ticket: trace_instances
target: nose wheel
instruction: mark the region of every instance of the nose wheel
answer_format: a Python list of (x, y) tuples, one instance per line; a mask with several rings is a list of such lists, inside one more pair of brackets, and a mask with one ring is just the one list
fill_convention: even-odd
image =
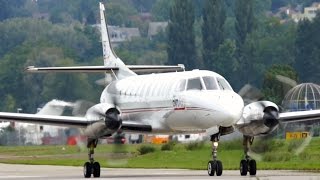
[(209, 177), (210, 176), (214, 176), (216, 173), (216, 176), (221, 176), (223, 171), (223, 166), (221, 161), (219, 160), (217, 160), (217, 152), (218, 144), (220, 136), (220, 134), (216, 134), (211, 136), (212, 146), (212, 158), (214, 159), (209, 161), (207, 167)]
[(245, 136), (244, 137), (243, 142), (245, 157), (245, 159), (241, 160), (240, 163), (240, 172), (241, 176), (246, 176), (248, 172), (252, 176), (256, 175), (256, 171), (257, 169), (256, 165), (256, 161), (249, 156), (248, 153), (250, 146), (251, 145), (252, 145), (254, 139), (253, 137)]
[(94, 153), (94, 149), (97, 145), (98, 140), (88, 140), (88, 146), (87, 144), (88, 149), (88, 153), (89, 161), (91, 162), (86, 162), (83, 167), (84, 169), (83, 168), (84, 177), (86, 178), (90, 178), (92, 174), (95, 178), (101, 177), (100, 176), (101, 168), (99, 162), (95, 162), (93, 157)]
[(219, 160), (212, 160), (214, 161), (209, 161), (208, 164), (208, 175), (210, 176), (214, 176), (216, 174), (217, 176), (221, 176), (222, 174), (223, 169), (222, 162)]

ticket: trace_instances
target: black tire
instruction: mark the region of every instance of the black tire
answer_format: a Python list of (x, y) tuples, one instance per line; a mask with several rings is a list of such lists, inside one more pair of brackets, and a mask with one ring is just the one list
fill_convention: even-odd
[(83, 174), (84, 172), (84, 177), (86, 178), (90, 178), (92, 173), (92, 167), (91, 163), (87, 162), (84, 164)]
[(99, 177), (100, 177), (100, 172), (101, 170), (99, 162), (94, 162), (92, 166), (93, 166), (93, 177), (96, 177), (94, 178)]
[(248, 171), (248, 164), (246, 160), (241, 160), (240, 165), (240, 172), (241, 176), (246, 176)]
[(214, 161), (209, 161), (208, 164), (207, 168), (208, 172), (209, 177), (210, 176), (214, 176), (215, 172), (215, 165)]
[(248, 166), (249, 164), (249, 171), (250, 175), (254, 176), (255, 174), (256, 176), (256, 161), (254, 160), (250, 160)]
[(223, 166), (221, 161), (217, 160), (216, 163), (216, 174), (217, 176), (221, 176), (223, 171)]

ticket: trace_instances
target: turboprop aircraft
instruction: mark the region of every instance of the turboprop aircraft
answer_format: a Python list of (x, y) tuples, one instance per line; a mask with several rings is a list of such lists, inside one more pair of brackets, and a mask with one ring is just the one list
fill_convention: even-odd
[[(51, 72), (102, 72), (107, 74), (110, 82), (101, 94), (100, 103), (95, 105), (88, 109), (84, 117), (60, 116), (0, 112), (0, 120), (7, 121), (13, 121), (83, 128), (88, 140), (87, 145), (89, 153), (89, 161), (84, 164), (84, 177), (100, 177), (100, 164), (94, 160), (94, 150), (97, 146), (99, 138), (108, 137), (120, 130), (124, 132), (163, 134), (196, 133), (205, 132), (209, 135), (212, 142), (212, 158), (208, 163), (207, 169), (210, 176), (216, 175), (221, 177), (223, 170), (222, 162), (217, 157), (218, 144), (221, 136), (234, 132), (236, 127), (243, 135), (244, 158), (240, 163), (240, 174), (244, 176), (248, 174), (256, 175), (256, 161), (248, 155), (248, 150), (255, 136), (265, 135), (276, 129), (280, 122), (284, 122), (320, 119), (320, 110), (298, 112), (280, 113), (277, 105), (269, 101), (256, 101), (245, 106), (242, 97), (235, 92), (225, 78), (215, 72), (203, 70), (184, 71), (183, 66), (126, 66), (113, 51), (110, 42), (105, 17), (105, 6), (100, 2), (101, 30), (104, 66), (66, 67), (28, 67), (27, 71), (32, 73)], [(159, 72), (150, 74), (139, 75), (135, 72)]]

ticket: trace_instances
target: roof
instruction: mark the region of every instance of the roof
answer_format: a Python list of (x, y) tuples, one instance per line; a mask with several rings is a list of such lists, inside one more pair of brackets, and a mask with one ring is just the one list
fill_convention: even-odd
[(148, 36), (153, 36), (157, 34), (162, 31), (166, 31), (165, 30), (168, 25), (168, 22), (150, 22), (149, 25), (148, 32)]
[(320, 86), (316, 84), (310, 83), (304, 83), (296, 86), (289, 91), (286, 95), (282, 102), (282, 107), (283, 107), (285, 111), (299, 111), (315, 109), (320, 109)]

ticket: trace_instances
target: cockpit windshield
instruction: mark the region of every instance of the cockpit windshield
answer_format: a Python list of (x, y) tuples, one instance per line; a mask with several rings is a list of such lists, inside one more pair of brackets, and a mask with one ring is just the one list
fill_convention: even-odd
[(225, 79), (217, 77), (217, 82), (219, 86), (220, 89), (223, 90), (232, 90), (231, 86), (229, 84)]
[(203, 80), (207, 90), (215, 90), (219, 89), (217, 84), (215, 78), (210, 76), (206, 76), (202, 78), (204, 79)]
[[(208, 76), (204, 76), (204, 77), (200, 77), (192, 78), (187, 80), (187, 85), (186, 90), (202, 90), (206, 88), (206, 90), (232, 90), (231, 86), (229, 84), (224, 78), (218, 77)], [(179, 89), (182, 90), (185, 85), (185, 82), (181, 82), (180, 87)], [(203, 79), (203, 82), (200, 81), (202, 81)], [(202, 80), (200, 79), (202, 78)]]
[(203, 88), (201, 82), (200, 77), (196, 78), (193, 78), (188, 80), (187, 89), (188, 90), (202, 90)]

